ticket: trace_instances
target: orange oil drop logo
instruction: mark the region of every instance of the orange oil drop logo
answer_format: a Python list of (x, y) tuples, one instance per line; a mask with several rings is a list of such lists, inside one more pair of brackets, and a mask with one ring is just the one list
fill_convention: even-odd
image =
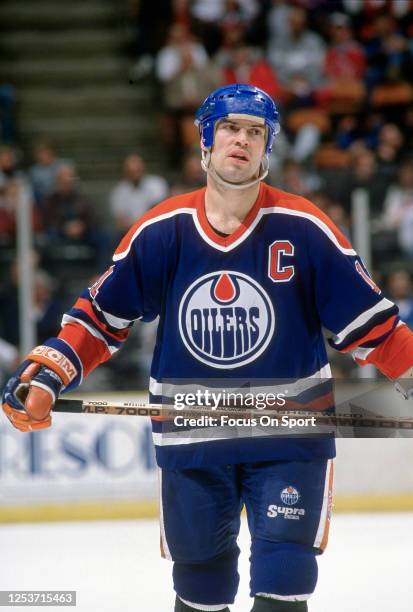
[(214, 290), (214, 296), (217, 301), (224, 302), (229, 302), (235, 297), (236, 291), (235, 287), (231, 279), (227, 273), (222, 274), (217, 283)]

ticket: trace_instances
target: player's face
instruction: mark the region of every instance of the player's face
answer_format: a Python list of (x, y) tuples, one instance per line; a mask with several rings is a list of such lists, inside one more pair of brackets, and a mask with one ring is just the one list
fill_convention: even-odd
[(211, 155), (211, 162), (216, 170), (225, 180), (236, 183), (243, 182), (259, 175), (260, 165), (264, 154), (266, 138), (266, 132), (265, 125), (259, 124), (257, 120), (237, 119), (224, 119), (219, 122), (215, 132), (214, 143)]

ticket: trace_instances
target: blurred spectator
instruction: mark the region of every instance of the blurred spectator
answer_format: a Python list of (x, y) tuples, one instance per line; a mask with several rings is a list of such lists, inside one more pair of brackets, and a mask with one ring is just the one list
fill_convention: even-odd
[(206, 182), (206, 176), (201, 166), (201, 158), (199, 152), (189, 152), (185, 158), (182, 165), (182, 171), (181, 175), (171, 188), (171, 195), (173, 196), (188, 192), (203, 187)]
[(311, 192), (309, 195), (310, 200), (321, 210), (327, 214), (330, 207), (334, 206), (334, 202), (330, 195), (325, 191), (323, 189)]
[(243, 40), (247, 31), (250, 27), (259, 10), (259, 0), (193, 0), (190, 5), (190, 9), (192, 18), (192, 31), (199, 37), (209, 54), (214, 55), (222, 44), (223, 39), (231, 38), (234, 33), (238, 41)]
[(352, 14), (365, 13), (366, 18), (370, 18), (378, 12), (382, 12), (384, 10), (390, 11), (395, 17), (401, 17), (408, 14), (411, 7), (411, 1), (409, 0), (341, 0), (345, 10)]
[(230, 53), (227, 64), (224, 69), (225, 84), (242, 83), (253, 85), (262, 89), (278, 102), (281, 102), (283, 98), (283, 92), (273, 71), (267, 61), (263, 58), (259, 49), (246, 46), (239, 46)]
[(337, 125), (335, 137), (336, 137), (336, 141), (340, 148), (345, 149), (349, 148), (361, 135), (359, 129), (357, 118), (355, 115), (344, 115), (339, 121)]
[(402, 122), (403, 128), (403, 132), (405, 136), (406, 141), (405, 145), (407, 150), (413, 150), (413, 106), (409, 106), (406, 111), (405, 115)]
[(308, 195), (309, 199), (324, 212), (326, 213), (345, 235), (349, 237), (350, 233), (350, 219), (342, 205), (334, 201), (326, 191), (322, 190), (312, 192)]
[(0, 145), (0, 177), (6, 182), (12, 179), (19, 179), (21, 183), (25, 183), (27, 189), (31, 189), (29, 181), (25, 173), (20, 169), (16, 150), (13, 146), (7, 145)]
[(268, 48), (268, 57), (280, 84), (281, 92), (279, 99), (284, 103), (283, 124), (291, 144), (289, 156), (297, 162), (307, 161), (315, 152), (321, 140), (321, 135), (329, 130), (330, 122), (328, 115), (320, 106), (315, 93), (322, 84), (325, 47), (320, 36), (307, 28), (307, 13), (303, 7), (287, 5), (285, 2), (279, 1), (274, 4), (267, 17), (270, 33)]
[(380, 133), (385, 122), (385, 119), (382, 113), (376, 112), (360, 113), (354, 112), (350, 114), (345, 114), (339, 117), (335, 129), (335, 140), (341, 149), (350, 149), (355, 150), (357, 147), (363, 150), (366, 148), (373, 150), (377, 148)]
[(378, 166), (376, 157), (374, 153), (363, 146), (354, 149), (352, 163), (349, 176), (346, 182), (342, 197), (342, 202), (348, 214), (351, 214), (353, 190), (362, 189), (367, 192), (369, 200), (370, 214), (372, 218), (377, 218), (383, 213), (384, 201), (390, 182), (388, 178), (378, 171)]
[(221, 31), (228, 29), (232, 29), (236, 28), (241, 30), (245, 35), (250, 25), (252, 20), (256, 15), (258, 11), (257, 1), (253, 0), (225, 0), (223, 4), (223, 12), (218, 19), (218, 21)]
[(15, 109), (15, 90), (13, 86), (9, 84), (2, 83), (0, 86), (0, 141), (7, 144), (13, 144), (16, 140)]
[(378, 135), (378, 141), (376, 151), (380, 172), (385, 175), (391, 180), (395, 180), (399, 164), (405, 151), (404, 144), (404, 138), (399, 126), (393, 123), (386, 123), (381, 128)]
[(110, 195), (110, 208), (112, 216), (115, 222), (115, 226), (122, 234), (129, 229), (132, 224), (151, 207), (168, 196), (168, 185), (165, 179), (160, 176), (146, 174), (145, 163), (139, 155), (135, 154), (131, 154), (124, 159), (123, 166), (123, 179), (115, 186)]
[[(47, 339), (58, 334), (60, 330), (63, 306), (56, 291), (56, 283), (45, 270), (35, 269), (33, 273), (33, 310), (31, 314), (36, 325), (37, 342), (41, 344)], [(11, 266), (8, 284), (0, 291), (0, 333), (3, 339), (15, 347), (19, 347), (20, 334), (17, 317), (18, 309), (18, 267), (15, 260)]]
[[(14, 245), (16, 238), (17, 211), (20, 203), (29, 201), (32, 196), (31, 190), (28, 187), (26, 182), (17, 176), (6, 180), (5, 175), (0, 175), (0, 246), (10, 246)], [(41, 217), (39, 212), (33, 205), (32, 214), (32, 228), (37, 238), (41, 235), (43, 227)]]
[[(307, 28), (307, 14), (304, 8), (294, 6), (289, 9), (287, 26), (283, 33), (277, 31), (274, 37), (270, 38), (268, 46), (268, 59), (275, 70), (282, 85), (290, 91), (292, 95), (302, 97), (307, 95), (322, 83), (322, 76), (325, 54), (325, 46), (320, 36)], [(271, 24), (271, 12), (268, 17)]]
[(208, 63), (208, 56), (203, 46), (194, 41), (190, 33), (181, 24), (174, 24), (169, 33), (168, 44), (159, 53), (157, 59), (157, 74), (164, 87), (163, 96), (166, 113), (164, 131), (164, 139), (170, 151), (171, 163), (175, 165), (180, 162), (183, 154), (197, 139), (197, 132), (193, 124), (193, 114), (205, 97), (214, 89), (223, 83), (221, 72), (216, 66)]
[(7, 183), (4, 177), (0, 175), (0, 246), (9, 245), (13, 240), (15, 232), (15, 212), (14, 208), (11, 204), (9, 194), (8, 195)]
[(365, 96), (365, 87), (363, 82), (366, 66), (364, 49), (354, 39), (350, 18), (345, 14), (336, 12), (329, 17), (329, 31), (330, 43), (326, 52), (324, 68), (324, 73), (327, 83), (318, 89), (316, 94), (318, 103), (332, 112), (347, 113), (353, 112), (358, 110)]
[(92, 202), (79, 188), (79, 182), (75, 172), (74, 165), (66, 163), (57, 170), (56, 179), (56, 187), (52, 194), (44, 201), (43, 216), (46, 234), (50, 244), (59, 247), (66, 245), (87, 246), (92, 249), (97, 259), (97, 265), (103, 268), (107, 266), (110, 248), (108, 238), (104, 232), (98, 226)]
[(407, 160), (401, 165), (398, 176), (398, 183), (391, 186), (387, 194), (384, 205), (383, 225), (385, 229), (390, 229), (397, 230), (399, 243), (404, 252), (409, 256), (413, 258), (413, 160)]
[(366, 60), (364, 50), (354, 38), (351, 23), (349, 16), (343, 13), (333, 13), (330, 17), (329, 26), (330, 43), (326, 52), (324, 72), (329, 81), (343, 80), (350, 81), (363, 79), (366, 67)]
[(405, 80), (410, 78), (412, 65), (406, 38), (398, 31), (397, 22), (390, 14), (382, 13), (376, 16), (373, 22), (373, 31), (371, 39), (366, 43), (366, 50), (368, 63), (368, 67), (366, 75), (367, 84), (372, 87), (379, 83), (401, 80)]
[(389, 275), (386, 285), (386, 292), (388, 297), (399, 307), (400, 317), (410, 329), (413, 329), (413, 289), (411, 277), (406, 270), (396, 270)]
[(289, 156), (297, 162), (303, 162), (308, 160), (316, 152), (321, 140), (322, 134), (329, 131), (330, 127), (330, 121), (326, 112), (315, 107), (297, 109), (287, 114), (286, 126), (290, 143), (290, 149)]
[(213, 57), (214, 63), (218, 66), (223, 69), (231, 65), (233, 53), (240, 47), (245, 45), (244, 34), (243, 29), (237, 26), (231, 27), (223, 28), (221, 32), (221, 39), (219, 48)]
[(387, 227), (391, 228), (395, 228), (399, 227), (407, 210), (413, 207), (413, 163), (410, 159), (403, 163), (400, 169), (398, 176), (398, 183), (391, 186), (389, 190), (385, 201), (384, 220)]
[[(1, 375), (1, 370), (12, 371), (16, 366), (17, 368), (19, 356), (17, 348), (13, 345), (1, 338), (0, 339), (0, 373)], [(2, 378), (0, 375), (0, 383)]]
[(319, 189), (320, 185), (320, 178), (314, 173), (304, 170), (302, 166), (296, 161), (291, 159), (286, 159), (283, 165), (282, 176), (280, 188), (284, 190), (298, 195), (302, 195), (308, 197), (310, 193)]
[(176, 23), (171, 26), (168, 32), (167, 41), (166, 45), (161, 48), (157, 56), (156, 65), (156, 74), (159, 80), (163, 83), (168, 83), (184, 71), (186, 62), (184, 57), (189, 56), (191, 60), (191, 65), (195, 68), (201, 68), (205, 67), (208, 61), (208, 56), (203, 45), (195, 41), (187, 28), (180, 23)]
[(34, 163), (30, 168), (29, 173), (36, 203), (41, 207), (46, 197), (50, 196), (56, 186), (56, 180), (57, 172), (60, 167), (69, 162), (57, 158), (55, 149), (51, 143), (46, 140), (40, 140), (34, 144), (32, 152)]
[(19, 364), (20, 359), (19, 354), (17, 347), (6, 341), (0, 337), (0, 388), (2, 388), (5, 383), (10, 375), (16, 368)]
[(131, 70), (131, 76), (133, 80), (145, 77), (153, 71), (155, 57), (166, 37), (169, 27), (174, 24), (179, 24), (189, 30), (191, 23), (189, 8), (189, 0), (159, 0), (156, 2), (138, 2), (138, 6), (131, 10), (131, 17), (135, 25), (135, 44), (133, 52), (137, 60)]
[(290, 0), (272, 0), (272, 6), (267, 15), (267, 26), (268, 28), (270, 41), (277, 42), (278, 45), (285, 35), (286, 37), (290, 27), (290, 16), (292, 9)]
[(202, 21), (209, 22), (220, 22), (223, 20), (237, 20), (247, 21), (252, 19), (258, 13), (258, 5), (257, 0), (194, 0), (192, 3), (191, 12), (193, 16)]

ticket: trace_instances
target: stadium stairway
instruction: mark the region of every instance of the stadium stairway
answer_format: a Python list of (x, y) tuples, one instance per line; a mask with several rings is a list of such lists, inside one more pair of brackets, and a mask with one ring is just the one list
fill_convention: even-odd
[(16, 89), (19, 138), (23, 150), (28, 153), (34, 140), (43, 137), (50, 138), (57, 148), (59, 156), (75, 160), (84, 189), (102, 203), (104, 210), (108, 190), (119, 176), (121, 160), (130, 151), (137, 150), (146, 161), (150, 170), (163, 171), (165, 162), (163, 148), (159, 142), (154, 83), (149, 79), (131, 85), (129, 78), (130, 62), (126, 53), (132, 29), (127, 16), (127, 0), (73, 0), (67, 3), (56, 3), (49, 0), (2, 0), (0, 7), (0, 82), (13, 84)]

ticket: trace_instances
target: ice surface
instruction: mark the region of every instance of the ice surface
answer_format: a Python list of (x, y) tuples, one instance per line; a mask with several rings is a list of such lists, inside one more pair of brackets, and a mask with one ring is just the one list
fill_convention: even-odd
[[(77, 590), (77, 608), (62, 608), (79, 612), (172, 612), (174, 598), (171, 579), (171, 563), (159, 558), (159, 530), (157, 520), (9, 525), (0, 525), (0, 590)], [(316, 594), (310, 599), (309, 612), (407, 612), (412, 607), (411, 576), (413, 541), (413, 513), (395, 513), (391, 514), (360, 514), (333, 516), (329, 545), (325, 554), (319, 558), (319, 581)], [(232, 612), (250, 612), (251, 602), (248, 592), (248, 556), (249, 542), (248, 531), (244, 521), (239, 541), (242, 552), (240, 563), (241, 584), (236, 604), (230, 608)], [(38, 610), (45, 609), (30, 606), (23, 610)], [(54, 606), (45, 608), (51, 611), (63, 610)]]

